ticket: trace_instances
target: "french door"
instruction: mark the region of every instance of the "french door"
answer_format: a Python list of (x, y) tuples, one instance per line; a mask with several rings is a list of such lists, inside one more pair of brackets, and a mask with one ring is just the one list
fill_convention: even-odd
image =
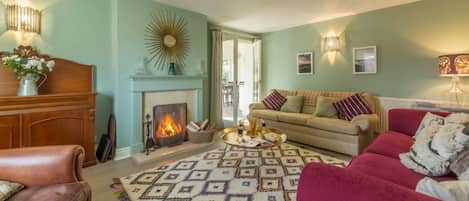
[(237, 125), (238, 120), (245, 118), (249, 112), (249, 104), (250, 104), (256, 101), (257, 92), (259, 80), (256, 75), (258, 66), (256, 62), (256, 52), (259, 48), (255, 48), (255, 41), (252, 39), (246, 39), (238, 37), (234, 35), (224, 34), (223, 37), (223, 63), (222, 84), (223, 116), (223, 121), (225, 126)]

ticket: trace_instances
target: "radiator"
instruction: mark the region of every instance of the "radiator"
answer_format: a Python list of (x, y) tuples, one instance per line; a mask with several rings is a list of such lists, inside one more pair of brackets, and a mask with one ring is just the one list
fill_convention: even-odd
[(387, 97), (378, 97), (378, 107), (377, 113), (379, 117), (378, 131), (382, 132), (388, 129), (388, 111), (395, 108), (406, 108), (428, 110), (436, 110), (434, 111), (441, 110), (466, 110), (463, 108), (467, 108), (467, 105), (463, 106), (458, 106), (453, 103), (455, 102), (441, 101), (435, 101), (416, 99), (395, 98)]

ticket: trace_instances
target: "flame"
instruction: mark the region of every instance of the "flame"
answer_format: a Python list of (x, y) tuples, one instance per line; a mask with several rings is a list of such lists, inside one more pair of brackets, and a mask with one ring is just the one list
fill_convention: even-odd
[(182, 126), (178, 123), (176, 122), (172, 116), (172, 115), (167, 114), (166, 113), (164, 117), (160, 119), (159, 124), (156, 135), (159, 137), (170, 137), (181, 133), (182, 129)]

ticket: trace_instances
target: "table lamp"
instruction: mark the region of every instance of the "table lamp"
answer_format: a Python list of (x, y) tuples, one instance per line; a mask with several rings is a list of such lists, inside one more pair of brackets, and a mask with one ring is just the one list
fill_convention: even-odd
[(456, 101), (459, 106), (459, 101), (458, 94), (463, 93), (459, 86), (459, 77), (464, 76), (469, 76), (469, 53), (465, 53), (467, 54), (457, 54), (445, 55), (439, 56), (439, 68), (440, 76), (445, 76), (452, 77), (451, 86), (451, 88), (449, 92), (455, 94)]

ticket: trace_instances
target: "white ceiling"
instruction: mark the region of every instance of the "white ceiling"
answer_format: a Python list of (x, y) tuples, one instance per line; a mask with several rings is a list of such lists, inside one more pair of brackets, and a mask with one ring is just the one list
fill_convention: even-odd
[(210, 22), (217, 25), (249, 32), (254, 33), (263, 33), (282, 29), (305, 24), (356, 14), (378, 9), (409, 3), (418, 1), (420, 0), (154, 0), (158, 2), (193, 11), (207, 15)]

